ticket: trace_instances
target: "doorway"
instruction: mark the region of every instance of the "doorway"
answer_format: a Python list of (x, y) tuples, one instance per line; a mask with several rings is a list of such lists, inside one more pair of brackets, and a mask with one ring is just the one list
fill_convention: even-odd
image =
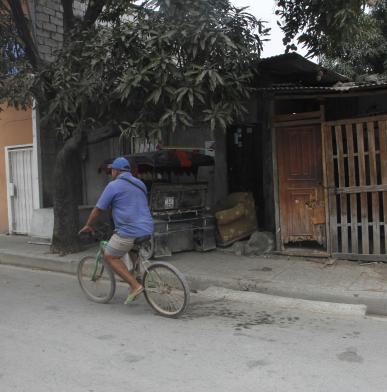
[(8, 208), (9, 233), (17, 234), (29, 234), (34, 205), (33, 167), (33, 147), (30, 145), (23, 145), (25, 146), (6, 147), (6, 154), (7, 180)]
[(228, 185), (229, 193), (238, 192), (252, 192), (255, 201), (258, 225), (261, 229), (264, 224), (264, 211), (262, 153), (262, 140), (261, 127), (257, 124), (242, 124), (229, 127), (227, 134), (227, 154), (228, 176)]
[(322, 251), (326, 249), (326, 229), (325, 206), (323, 182), (322, 157), (321, 129), (319, 124), (313, 125), (292, 126), (276, 128), (277, 161), (278, 181), (279, 221), (280, 226), (281, 248), (309, 248)]

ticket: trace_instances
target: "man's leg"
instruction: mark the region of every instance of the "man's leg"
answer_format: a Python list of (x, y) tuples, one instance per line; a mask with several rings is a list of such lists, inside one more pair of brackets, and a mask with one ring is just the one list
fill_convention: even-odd
[(111, 267), (115, 273), (131, 286), (131, 293), (136, 293), (142, 289), (142, 285), (138, 283), (133, 274), (131, 274), (125, 264), (121, 258), (131, 250), (133, 246), (134, 239), (128, 238), (123, 238), (115, 234), (114, 234), (109, 241), (106, 247), (104, 256), (106, 261)]
[(138, 283), (134, 276), (130, 273), (121, 258), (117, 257), (107, 254), (105, 254), (105, 260), (111, 267), (115, 273), (131, 286), (131, 292), (135, 292), (139, 291), (142, 287), (142, 285)]

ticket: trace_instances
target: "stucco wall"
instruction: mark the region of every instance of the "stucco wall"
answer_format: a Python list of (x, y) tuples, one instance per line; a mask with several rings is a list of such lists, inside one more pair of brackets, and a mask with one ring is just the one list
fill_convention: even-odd
[(8, 221), (7, 198), (6, 178), (5, 161), (5, 147), (8, 146), (26, 144), (32, 144), (32, 111), (18, 111), (13, 108), (8, 108), (4, 106), (0, 106), (3, 111), (0, 111), (0, 233), (8, 233)]

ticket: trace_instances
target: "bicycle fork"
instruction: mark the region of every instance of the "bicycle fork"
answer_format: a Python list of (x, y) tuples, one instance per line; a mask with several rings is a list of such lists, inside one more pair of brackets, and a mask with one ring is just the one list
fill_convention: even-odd
[[(103, 253), (106, 247), (107, 243), (107, 241), (102, 241), (99, 249), (96, 256), (96, 260), (93, 273), (91, 279), (94, 282), (96, 282), (102, 275), (104, 271), (103, 257)], [(99, 263), (102, 263), (101, 271), (100, 272), (98, 277), (97, 275), (98, 267)]]

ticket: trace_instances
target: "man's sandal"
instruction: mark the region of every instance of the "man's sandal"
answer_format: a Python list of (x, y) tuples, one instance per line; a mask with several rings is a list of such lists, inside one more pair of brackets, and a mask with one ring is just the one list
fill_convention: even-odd
[(130, 292), (127, 298), (124, 303), (126, 305), (130, 304), (131, 303), (144, 291), (144, 287), (141, 287), (140, 289), (135, 292)]

